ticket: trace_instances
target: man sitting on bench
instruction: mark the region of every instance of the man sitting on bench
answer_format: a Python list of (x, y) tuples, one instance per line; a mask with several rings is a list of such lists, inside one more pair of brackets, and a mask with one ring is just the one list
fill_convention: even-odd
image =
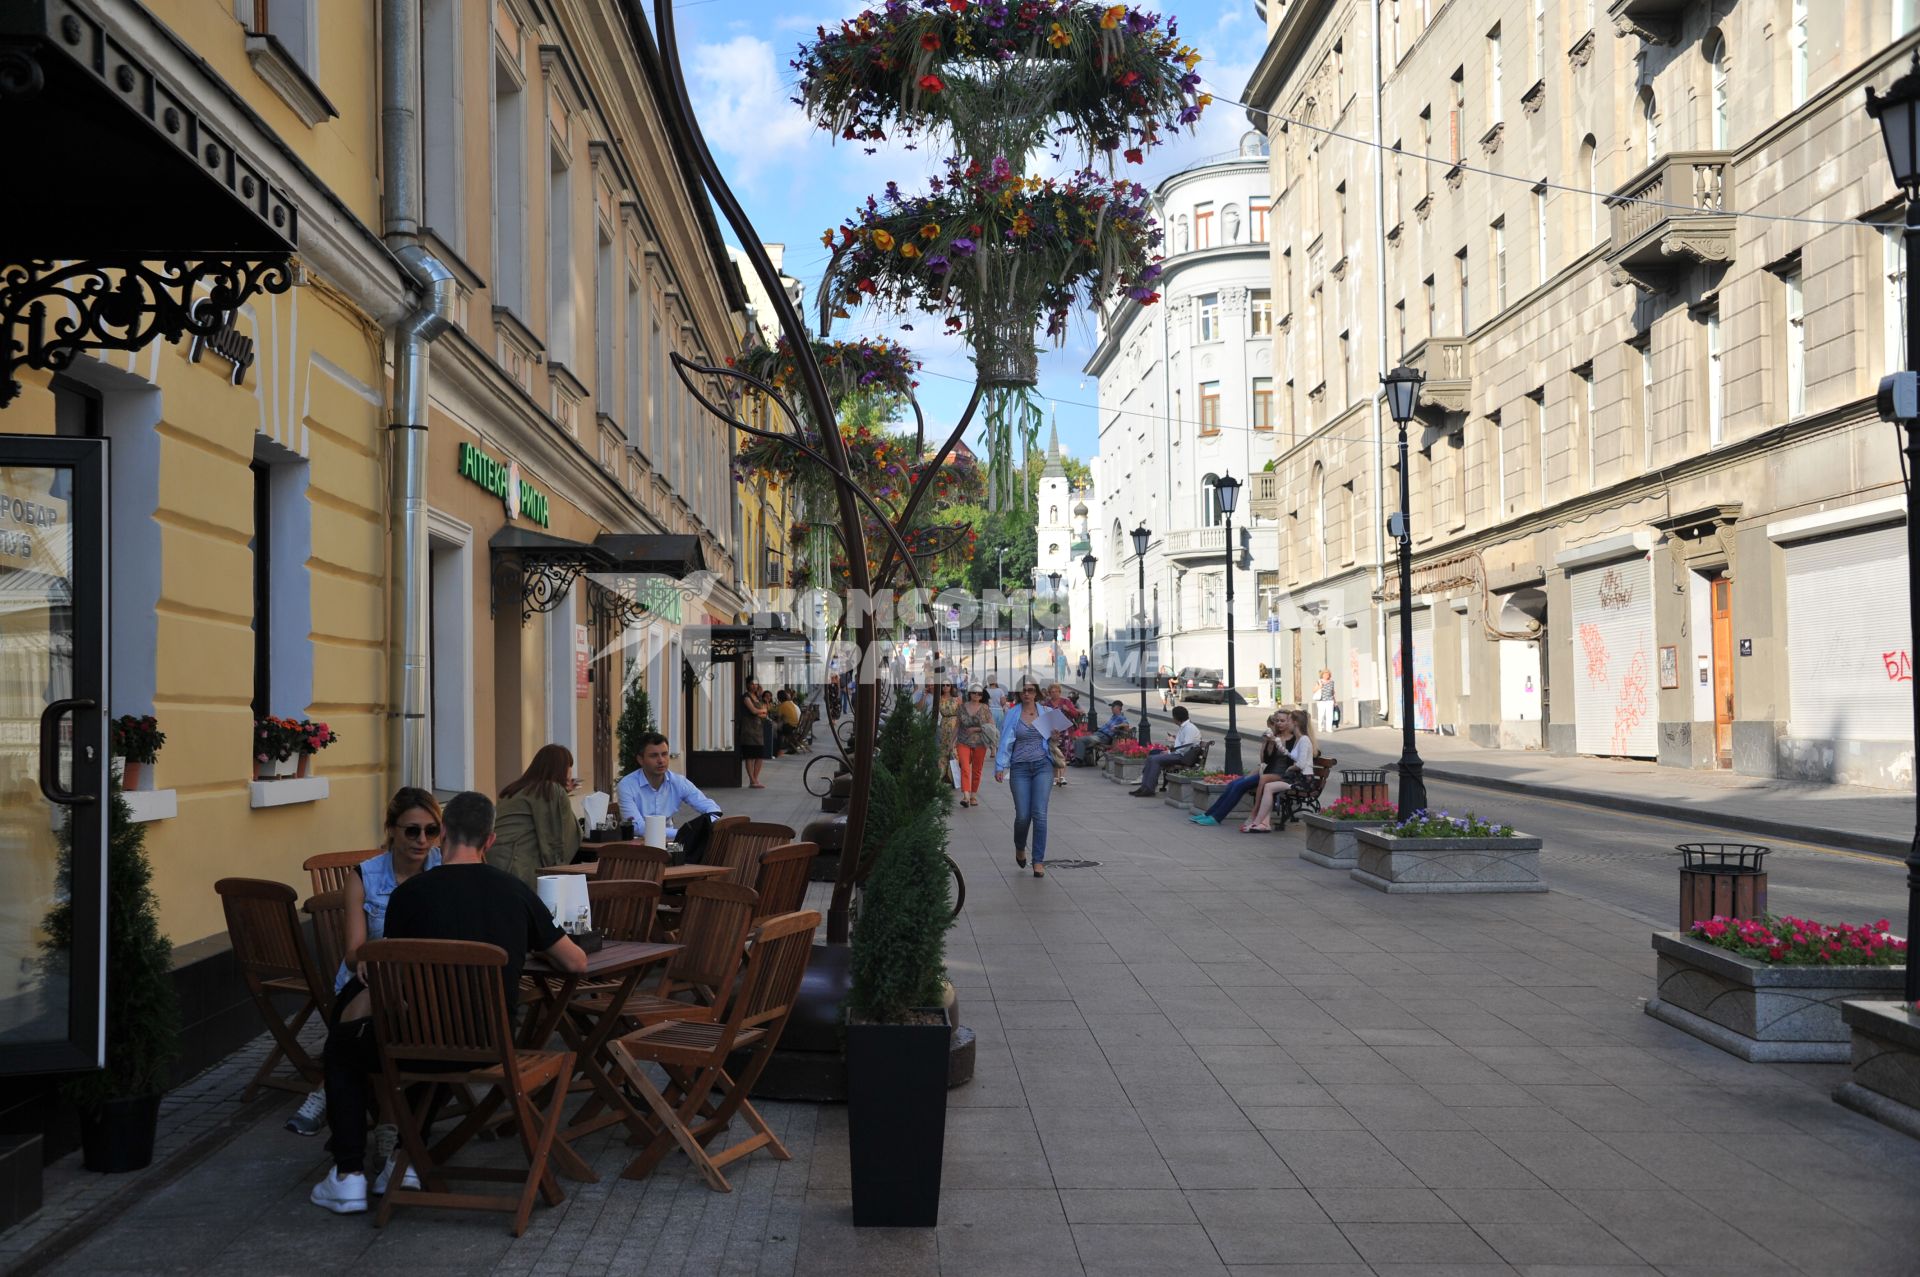
[(1171, 717), (1178, 726), (1175, 736), (1168, 750), (1150, 755), (1146, 760), (1139, 787), (1130, 792), (1133, 796), (1150, 797), (1158, 793), (1161, 783), (1161, 772), (1169, 770), (1179, 770), (1191, 766), (1198, 759), (1201, 749), (1201, 733), (1192, 721), (1187, 707), (1178, 704), (1172, 710)]

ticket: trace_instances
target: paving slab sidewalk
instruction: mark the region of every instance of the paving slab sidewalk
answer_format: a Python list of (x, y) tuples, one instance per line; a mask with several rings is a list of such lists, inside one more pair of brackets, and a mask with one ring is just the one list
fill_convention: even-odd
[[(1254, 838), (1190, 825), (1172, 809), (1081, 772), (1053, 795), (1049, 877), (1039, 881), (1013, 866), (1007, 791), (988, 782), (982, 807), (953, 813), (951, 846), (969, 881), (968, 908), (949, 938), (949, 970), (979, 1050), (975, 1081), (950, 1094), (941, 1225), (930, 1231), (856, 1231), (850, 1224), (844, 1109), (774, 1103), (762, 1108), (794, 1152), (788, 1163), (757, 1155), (729, 1170), (736, 1192), (714, 1195), (674, 1157), (643, 1182), (616, 1177), (629, 1151), (604, 1133), (583, 1150), (600, 1175), (513, 1240), (498, 1219), (404, 1211), (385, 1231), (319, 1212), (304, 1200), (325, 1159), (316, 1145), (278, 1130), (280, 1113), (245, 1125), (231, 1144), (124, 1211), (51, 1271), (329, 1273), (389, 1266), (419, 1273), (960, 1274), (1376, 1274), (1604, 1272), (1619, 1274), (1913, 1272), (1920, 1227), (1920, 1145), (1831, 1102), (1840, 1066), (1745, 1064), (1643, 1015), (1653, 967), (1646, 923), (1562, 890), (1538, 896), (1394, 898), (1298, 860), (1299, 833)], [(808, 813), (795, 761), (769, 764), (769, 790), (722, 794), (727, 809), (795, 823)]]

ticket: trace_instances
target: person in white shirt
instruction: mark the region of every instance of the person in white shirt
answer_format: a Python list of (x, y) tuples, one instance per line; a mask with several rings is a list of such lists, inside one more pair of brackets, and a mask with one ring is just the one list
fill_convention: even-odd
[(1202, 738), (1198, 727), (1192, 722), (1186, 706), (1175, 706), (1172, 712), (1172, 719), (1178, 726), (1172, 742), (1166, 751), (1149, 756), (1143, 770), (1139, 787), (1131, 792), (1133, 796), (1153, 796), (1158, 793), (1161, 771), (1166, 770), (1177, 770), (1191, 765), (1198, 756)]
[(718, 817), (721, 808), (682, 775), (670, 771), (668, 765), (669, 745), (666, 737), (656, 731), (641, 735), (637, 769), (619, 780), (616, 791), (622, 819), (632, 821), (637, 833), (643, 830), (648, 816), (662, 816), (668, 819), (667, 838), (672, 841), (678, 831), (671, 822), (683, 804), (702, 814)]

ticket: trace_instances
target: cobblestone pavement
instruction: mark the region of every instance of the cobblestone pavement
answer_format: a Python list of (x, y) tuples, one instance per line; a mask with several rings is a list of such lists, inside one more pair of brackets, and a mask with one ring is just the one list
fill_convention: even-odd
[[(384, 1231), (310, 1207), (305, 1195), (326, 1164), (318, 1143), (280, 1131), (281, 1112), (246, 1125), (229, 1145), (135, 1204), (52, 1270), (61, 1273), (131, 1272), (628, 1274), (1265, 1274), (1270, 1275), (1920, 1273), (1920, 1145), (1832, 1103), (1839, 1066), (1747, 1065), (1642, 1014), (1654, 969), (1645, 919), (1561, 890), (1536, 896), (1389, 897), (1297, 860), (1298, 834), (1258, 838), (1191, 826), (1174, 810), (1078, 771), (1053, 798), (1050, 858), (1100, 861), (1035, 880), (1012, 865), (1007, 792), (989, 783), (982, 808), (954, 812), (952, 846), (968, 877), (969, 903), (948, 950), (964, 1021), (980, 1034), (976, 1080), (951, 1094), (941, 1224), (935, 1231), (857, 1231), (850, 1227), (843, 1109), (774, 1104), (762, 1108), (795, 1155), (786, 1163), (758, 1155), (730, 1170), (734, 1193), (711, 1194), (677, 1157), (641, 1183), (616, 1178), (628, 1150), (605, 1133), (583, 1146), (602, 1181), (575, 1185), (516, 1241), (499, 1218), (405, 1211)], [(771, 789), (723, 796), (730, 809), (797, 823), (806, 813), (795, 761), (770, 764)]]

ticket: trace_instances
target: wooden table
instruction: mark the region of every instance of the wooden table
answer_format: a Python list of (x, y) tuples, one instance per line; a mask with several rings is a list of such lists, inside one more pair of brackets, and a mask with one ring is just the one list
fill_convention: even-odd
[(724, 878), (732, 872), (728, 867), (719, 865), (692, 864), (666, 867), (663, 872), (662, 883), (663, 890), (683, 889), (687, 885), (694, 882)]
[[(529, 955), (522, 972), (531, 979), (540, 997), (521, 1045), (526, 1049), (540, 1049), (557, 1030), (575, 1054), (575, 1067), (595, 1092), (573, 1124), (559, 1132), (553, 1150), (554, 1161), (569, 1178), (597, 1183), (597, 1177), (572, 1148), (572, 1141), (615, 1122), (626, 1122), (637, 1133), (644, 1131), (642, 1117), (607, 1073), (602, 1060), (605, 1043), (621, 1020), (617, 1010), (624, 1005), (645, 970), (682, 952), (682, 944), (614, 941), (587, 955), (587, 970), (577, 973), (560, 971), (539, 954)], [(582, 980), (618, 978), (610, 990), (609, 1012), (594, 1017), (584, 1026), (568, 1011)], [(602, 1106), (613, 1111), (602, 1118)]]
[(597, 866), (592, 863), (547, 866), (539, 869), (536, 876), (543, 876), (563, 874), (590, 875), (594, 873)]

